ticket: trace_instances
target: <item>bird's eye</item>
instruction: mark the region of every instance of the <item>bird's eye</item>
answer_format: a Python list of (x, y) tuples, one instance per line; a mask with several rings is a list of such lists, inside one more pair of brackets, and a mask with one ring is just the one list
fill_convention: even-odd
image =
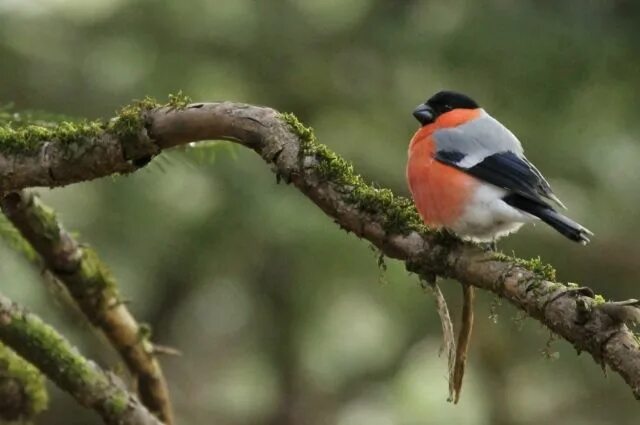
[(451, 105), (445, 104), (443, 107), (445, 111), (451, 111), (453, 109)]

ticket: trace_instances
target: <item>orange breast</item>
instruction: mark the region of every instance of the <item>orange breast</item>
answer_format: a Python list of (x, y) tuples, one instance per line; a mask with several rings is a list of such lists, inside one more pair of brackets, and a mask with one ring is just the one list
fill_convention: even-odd
[(407, 170), (407, 180), (416, 206), (426, 224), (437, 227), (452, 225), (462, 214), (466, 203), (472, 194), (478, 183), (474, 178), (450, 166), (441, 163), (434, 159), (435, 147), (431, 136), (436, 127), (432, 124), (421, 128), (416, 133), (410, 143)]

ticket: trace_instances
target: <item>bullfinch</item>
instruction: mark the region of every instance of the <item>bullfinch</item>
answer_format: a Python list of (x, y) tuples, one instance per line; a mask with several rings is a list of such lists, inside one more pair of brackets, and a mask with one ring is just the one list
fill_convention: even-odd
[(525, 223), (541, 220), (569, 239), (587, 245), (592, 232), (558, 212), (553, 205), (566, 208), (554, 194), (549, 184), (538, 170), (524, 155), (522, 145), (512, 132), (482, 109), (474, 100), (463, 94), (450, 91), (441, 91), (416, 108), (412, 114), (422, 124), (411, 140), (408, 153), (407, 178), (411, 193), (418, 211), (427, 225), (447, 229), (463, 238), (483, 242), (494, 242), (499, 238), (516, 231)]

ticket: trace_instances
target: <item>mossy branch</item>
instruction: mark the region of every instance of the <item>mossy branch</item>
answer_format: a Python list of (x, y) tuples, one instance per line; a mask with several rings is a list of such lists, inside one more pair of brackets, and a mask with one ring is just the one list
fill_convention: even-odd
[(7, 421), (25, 421), (32, 420), (35, 416), (46, 408), (48, 403), (48, 394), (45, 387), (44, 377), (35, 367), (23, 359), (4, 344), (0, 343), (0, 422)]
[[(428, 230), (422, 223), (410, 200), (395, 196), (389, 189), (381, 189), (368, 184), (355, 172), (350, 164), (316, 141), (311, 129), (304, 127), (292, 114), (282, 114), (272, 109), (236, 103), (203, 103), (186, 105), (181, 101), (168, 106), (159, 106), (151, 102), (134, 104), (95, 134), (79, 129), (76, 137), (35, 137), (34, 145), (23, 152), (4, 147), (0, 137), (0, 191), (10, 191), (32, 186), (59, 186), (115, 173), (132, 171), (166, 148), (201, 140), (222, 139), (236, 142), (254, 150), (272, 167), (278, 178), (296, 187), (344, 229), (370, 241), (387, 256), (404, 261), (408, 269), (429, 281), (435, 275), (454, 278), (465, 284), (493, 292), (508, 300), (572, 344), (579, 352), (587, 350), (600, 365), (607, 365), (622, 376), (636, 397), (640, 399), (640, 346), (632, 333), (620, 319), (629, 315), (616, 314), (622, 309), (636, 309), (635, 304), (604, 303), (590, 291), (556, 282), (552, 268), (538, 261), (529, 261), (486, 252), (473, 244), (462, 242), (446, 234)], [(7, 146), (17, 146), (10, 134)]]
[(95, 410), (107, 424), (120, 425), (162, 425), (141, 403), (135, 396), (129, 394), (116, 377), (101, 370), (98, 366), (81, 356), (74, 347), (52, 328), (33, 315), (0, 294), (0, 341), (36, 367), (57, 385), (70, 394), (82, 405)]
[(148, 335), (137, 322), (121, 299), (116, 283), (110, 272), (100, 260), (94, 250), (87, 246), (81, 246), (61, 225), (52, 209), (43, 204), (38, 197), (31, 193), (20, 191), (9, 194), (0, 201), (2, 211), (41, 258), (43, 263), (66, 288), (88, 320), (103, 332), (125, 362), (132, 376), (136, 379), (139, 396), (144, 405), (157, 415), (161, 421), (169, 425), (174, 421), (167, 385), (160, 365), (153, 352), (153, 348)]

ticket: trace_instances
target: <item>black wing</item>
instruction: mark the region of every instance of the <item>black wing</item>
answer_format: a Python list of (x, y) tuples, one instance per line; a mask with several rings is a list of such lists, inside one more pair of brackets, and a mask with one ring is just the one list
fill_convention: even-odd
[(448, 152), (442, 151), (437, 153), (436, 160), (455, 167), (482, 180), (548, 206), (546, 199), (551, 199), (559, 203), (552, 191), (550, 186), (538, 170), (525, 158), (509, 151), (497, 153), (486, 157), (478, 163), (468, 168), (460, 166), (461, 160), (465, 157), (458, 152)]

